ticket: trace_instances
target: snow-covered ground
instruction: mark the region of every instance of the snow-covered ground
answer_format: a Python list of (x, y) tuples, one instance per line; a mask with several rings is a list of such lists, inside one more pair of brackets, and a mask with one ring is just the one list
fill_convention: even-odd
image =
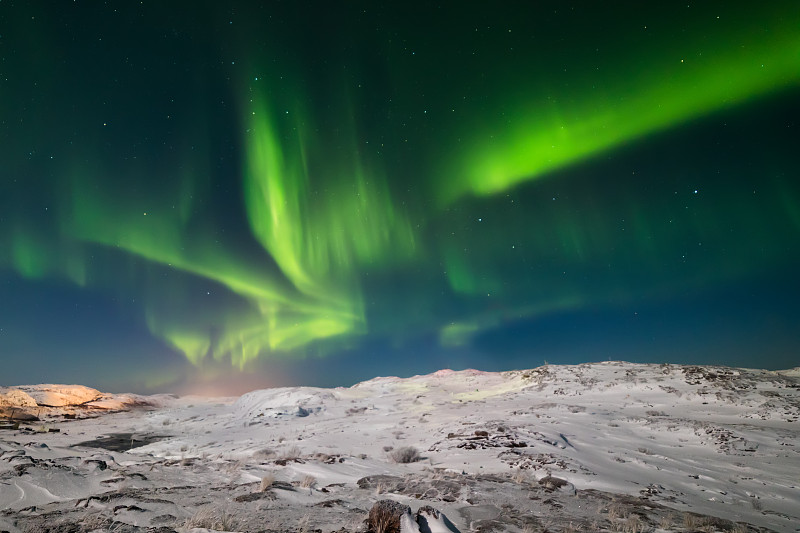
[(402, 516), (402, 531), (656, 531), (800, 531), (800, 373), (675, 365), (645, 365), (611, 362), (497, 373), (446, 370), (406, 379), (383, 376), (345, 389), (285, 388), (255, 391), (238, 398), (107, 395), (86, 387), (47, 385), (0, 388), (0, 414), (17, 419), (38, 416), (41, 420), (20, 422), (19, 428), (0, 419), (0, 531), (161, 531), (185, 530), (196, 526), (227, 531), (364, 531), (377, 528), (364, 522), (375, 501), (387, 499), (407, 505), (425, 519)]

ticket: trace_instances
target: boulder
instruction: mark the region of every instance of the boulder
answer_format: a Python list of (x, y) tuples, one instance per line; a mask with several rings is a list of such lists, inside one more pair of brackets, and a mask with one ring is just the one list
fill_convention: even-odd
[(459, 533), (459, 531), (447, 518), (443, 513), (432, 507), (427, 505), (418, 509), (414, 516), (420, 533)]
[(45, 385), (40, 385), (20, 386), (15, 388), (25, 392), (30, 397), (34, 399), (39, 406), (56, 407), (62, 407), (82, 405), (100, 398), (104, 395), (95, 389), (80, 385), (56, 385), (49, 384)]
[(23, 391), (13, 388), (0, 387), (0, 406), (23, 407), (36, 407), (37, 403), (33, 397)]
[(392, 500), (385, 499), (375, 503), (371, 509), (367, 520), (368, 524), (368, 531), (372, 532), (393, 533), (401, 533), (401, 521), (406, 514), (410, 518), (411, 511), (409, 506)]
[(557, 491), (558, 492), (572, 495), (576, 494), (576, 489), (574, 485), (567, 480), (553, 476), (548, 475), (540, 479), (538, 482), (543, 488), (549, 492)]
[(459, 533), (458, 529), (438, 510), (430, 506), (420, 507), (416, 513), (412, 514), (409, 506), (390, 500), (380, 500), (371, 508), (367, 522), (368, 531), (374, 533)]

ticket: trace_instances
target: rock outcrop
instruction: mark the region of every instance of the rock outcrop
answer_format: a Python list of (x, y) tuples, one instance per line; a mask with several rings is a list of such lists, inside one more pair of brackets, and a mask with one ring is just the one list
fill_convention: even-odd
[(375, 503), (370, 511), (367, 522), (368, 530), (373, 533), (459, 533), (458, 529), (438, 510), (430, 506), (423, 506), (417, 512), (412, 514), (410, 506), (391, 500), (385, 499)]

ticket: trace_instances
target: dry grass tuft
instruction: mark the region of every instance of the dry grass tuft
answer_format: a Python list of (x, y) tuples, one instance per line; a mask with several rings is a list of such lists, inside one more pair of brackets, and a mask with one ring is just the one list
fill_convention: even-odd
[(647, 525), (639, 515), (633, 514), (627, 516), (623, 519), (612, 521), (610, 527), (612, 531), (623, 533), (642, 533), (647, 530)]
[(259, 492), (265, 492), (272, 486), (275, 481), (275, 475), (271, 473), (268, 473), (261, 477), (261, 479), (259, 488)]
[(277, 454), (274, 449), (268, 448), (264, 448), (253, 452), (251, 458), (257, 461), (265, 461), (274, 458)]
[(106, 516), (104, 512), (93, 512), (84, 516), (80, 523), (83, 530), (86, 531), (94, 531), (108, 528), (113, 521), (110, 517)]
[(310, 475), (307, 475), (303, 477), (303, 478), (300, 482), (300, 486), (304, 488), (312, 488), (317, 482), (316, 478), (315, 477)]
[(517, 469), (512, 475), (512, 481), (518, 484), (526, 483), (530, 481), (529, 475), (527, 471), (521, 469)]
[(285, 460), (294, 460), (300, 458), (302, 454), (301, 450), (296, 446), (292, 446), (284, 450), (283, 450), (280, 456), (280, 459)]
[(608, 516), (609, 520), (613, 521), (628, 516), (624, 509), (623, 506), (618, 503), (612, 503), (608, 508)]
[(643, 533), (646, 529), (646, 525), (639, 515), (634, 515), (629, 516), (624, 522), (623, 527), (623, 533)]
[(193, 516), (186, 519), (184, 526), (186, 529), (199, 528), (211, 529), (221, 531), (236, 531), (239, 527), (239, 523), (237, 519), (226, 511), (215, 508), (208, 507), (197, 510)]
[(233, 460), (226, 463), (224, 469), (226, 473), (230, 475), (235, 476), (239, 475), (246, 464), (243, 460)]
[(683, 516), (683, 522), (684, 528), (688, 529), (693, 530), (697, 529), (699, 527), (700, 523), (699, 517), (691, 513), (685, 512)]
[(401, 528), (401, 517), (406, 513), (410, 512), (410, 508), (406, 505), (400, 503), (393, 500), (388, 500), (384, 499), (375, 503), (369, 512), (366, 524), (370, 533), (378, 533), (399, 532)]
[(409, 446), (393, 449), (389, 454), (389, 456), (393, 462), (406, 464), (419, 461), (421, 458), (420, 452), (416, 448)]

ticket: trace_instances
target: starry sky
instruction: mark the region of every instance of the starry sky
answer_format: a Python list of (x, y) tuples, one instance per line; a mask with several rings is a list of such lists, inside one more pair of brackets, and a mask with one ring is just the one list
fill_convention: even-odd
[(379, 375), (413, 375), (443, 368), (499, 370), (602, 360), (718, 364), (776, 369), (800, 365), (800, 2), (763, 2), (756, 11), (745, 2), (448, 2), (194, 2), (190, 10), (178, 2), (0, 2), (0, 385), (47, 382), (81, 383), (110, 391), (228, 394), (279, 385), (347, 385)]

